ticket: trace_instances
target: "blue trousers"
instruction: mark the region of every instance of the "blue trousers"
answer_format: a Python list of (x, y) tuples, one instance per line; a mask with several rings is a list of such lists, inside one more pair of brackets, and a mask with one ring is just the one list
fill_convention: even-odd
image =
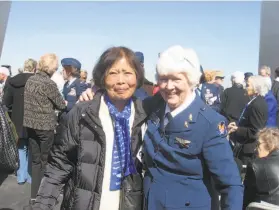
[(19, 168), (17, 172), (17, 181), (18, 183), (22, 183), (26, 182), (31, 183), (30, 169), (29, 164), (30, 158), (28, 146), (28, 139), (19, 139), (18, 152), (19, 150)]

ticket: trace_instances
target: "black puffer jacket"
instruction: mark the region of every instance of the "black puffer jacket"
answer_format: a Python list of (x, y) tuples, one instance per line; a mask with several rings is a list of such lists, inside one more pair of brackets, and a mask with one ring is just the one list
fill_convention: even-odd
[(279, 205), (279, 175), (278, 177), (279, 171), (279, 150), (277, 150), (266, 156), (268, 157), (255, 159), (252, 163), (248, 165), (247, 171), (244, 183), (245, 188), (244, 195), (244, 209), (252, 202), (257, 202), (264, 201), (275, 205)]
[[(64, 191), (64, 197), (61, 208), (63, 210), (99, 210), (104, 172), (106, 151), (106, 138), (99, 116), (99, 111), (102, 92), (97, 92), (92, 101), (77, 104), (68, 114), (65, 121), (59, 126), (58, 136), (56, 136), (54, 145), (50, 154), (47, 169), (39, 190), (36, 202), (33, 209), (42, 209), (47, 210), (52, 209), (60, 192), (62, 185), (65, 184)], [(131, 145), (132, 155), (139, 173), (141, 173), (141, 164), (136, 157), (138, 151), (142, 144), (142, 138), (141, 127), (147, 117), (143, 109), (141, 101), (133, 99), (135, 107), (135, 116), (131, 138)], [(121, 189), (127, 193), (123, 198), (126, 208), (119, 209), (132, 210), (138, 210), (141, 205), (142, 191), (142, 180), (138, 180), (138, 175), (136, 179), (129, 177), (124, 179), (125, 185), (131, 185), (130, 180), (139, 181), (136, 183), (132, 183), (132, 186), (127, 186), (128, 189)]]

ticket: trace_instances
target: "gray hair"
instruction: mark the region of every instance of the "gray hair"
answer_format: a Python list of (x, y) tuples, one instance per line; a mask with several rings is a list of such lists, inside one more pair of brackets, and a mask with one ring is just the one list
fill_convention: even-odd
[(253, 88), (255, 92), (256, 93), (264, 97), (269, 91), (266, 80), (263, 76), (257, 75), (256, 76), (252, 76), (249, 78), (249, 82), (250, 81)]
[(238, 71), (234, 72), (231, 76), (231, 79), (232, 83), (244, 85), (245, 81), (245, 77), (243, 72)]
[(198, 57), (196, 53), (193, 49), (187, 48), (183, 48), (182, 46), (176, 45), (172, 46), (160, 54), (160, 56), (157, 62), (156, 71), (156, 76), (157, 80), (160, 75), (168, 74), (173, 72), (180, 73), (186, 73), (188, 81), (189, 81), (189, 85), (193, 88), (199, 84), (199, 81), (201, 76), (200, 67), (200, 63)]
[(279, 149), (279, 129), (277, 128), (265, 128), (261, 130), (257, 133), (258, 142), (260, 138), (265, 144), (265, 149), (270, 152), (274, 151)]

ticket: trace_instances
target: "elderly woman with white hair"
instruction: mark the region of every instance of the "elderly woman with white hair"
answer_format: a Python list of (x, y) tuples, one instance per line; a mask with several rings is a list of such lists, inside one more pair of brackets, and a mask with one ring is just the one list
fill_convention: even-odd
[(241, 144), (234, 150), (238, 152), (236, 152), (236, 156), (242, 161), (245, 166), (254, 158), (254, 153), (256, 146), (256, 135), (258, 131), (266, 126), (268, 118), (268, 106), (266, 102), (264, 97), (268, 92), (268, 87), (267, 89), (265, 78), (261, 76), (250, 76), (247, 82), (248, 85), (246, 89), (248, 95), (251, 99), (247, 104), (240, 117), (237, 123), (234, 122), (229, 124), (228, 129), (229, 127), (230, 138), (235, 142)]
[(157, 64), (157, 79), (163, 101), (159, 105), (154, 108), (153, 113), (149, 114), (149, 118), (147, 122), (147, 129), (144, 139), (144, 161), (146, 168), (146, 172), (144, 180), (144, 193), (146, 204), (146, 209), (150, 210), (173, 209), (192, 209), (207, 210), (211, 209), (211, 198), (208, 192), (205, 180), (212, 174), (221, 197), (221, 209), (242, 209), (242, 203), (243, 189), (237, 166), (234, 160), (231, 148), (227, 140), (226, 120), (220, 115), (206, 105), (195, 93), (195, 88), (199, 82), (200, 76), (200, 67), (199, 60), (194, 50), (190, 49), (185, 49), (180, 46), (174, 46), (169, 48), (161, 54)]
[(232, 87), (230, 87), (226, 89), (225, 90), (221, 96), (221, 114), (227, 118), (229, 122), (237, 122), (242, 112), (246, 105), (249, 101), (249, 97), (247, 95), (244, 87), (245, 85), (244, 73), (239, 71), (235, 71), (231, 76)]

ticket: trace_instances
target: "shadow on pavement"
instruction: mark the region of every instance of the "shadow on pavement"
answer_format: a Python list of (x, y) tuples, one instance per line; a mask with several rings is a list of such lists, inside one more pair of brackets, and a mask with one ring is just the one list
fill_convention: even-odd
[[(4, 173), (0, 173), (0, 185), (2, 185), (2, 184), (7, 178), (9, 174)], [(4, 209), (0, 209), (1, 210), (6, 210)], [(7, 208), (7, 210), (8, 210), (8, 209)]]

